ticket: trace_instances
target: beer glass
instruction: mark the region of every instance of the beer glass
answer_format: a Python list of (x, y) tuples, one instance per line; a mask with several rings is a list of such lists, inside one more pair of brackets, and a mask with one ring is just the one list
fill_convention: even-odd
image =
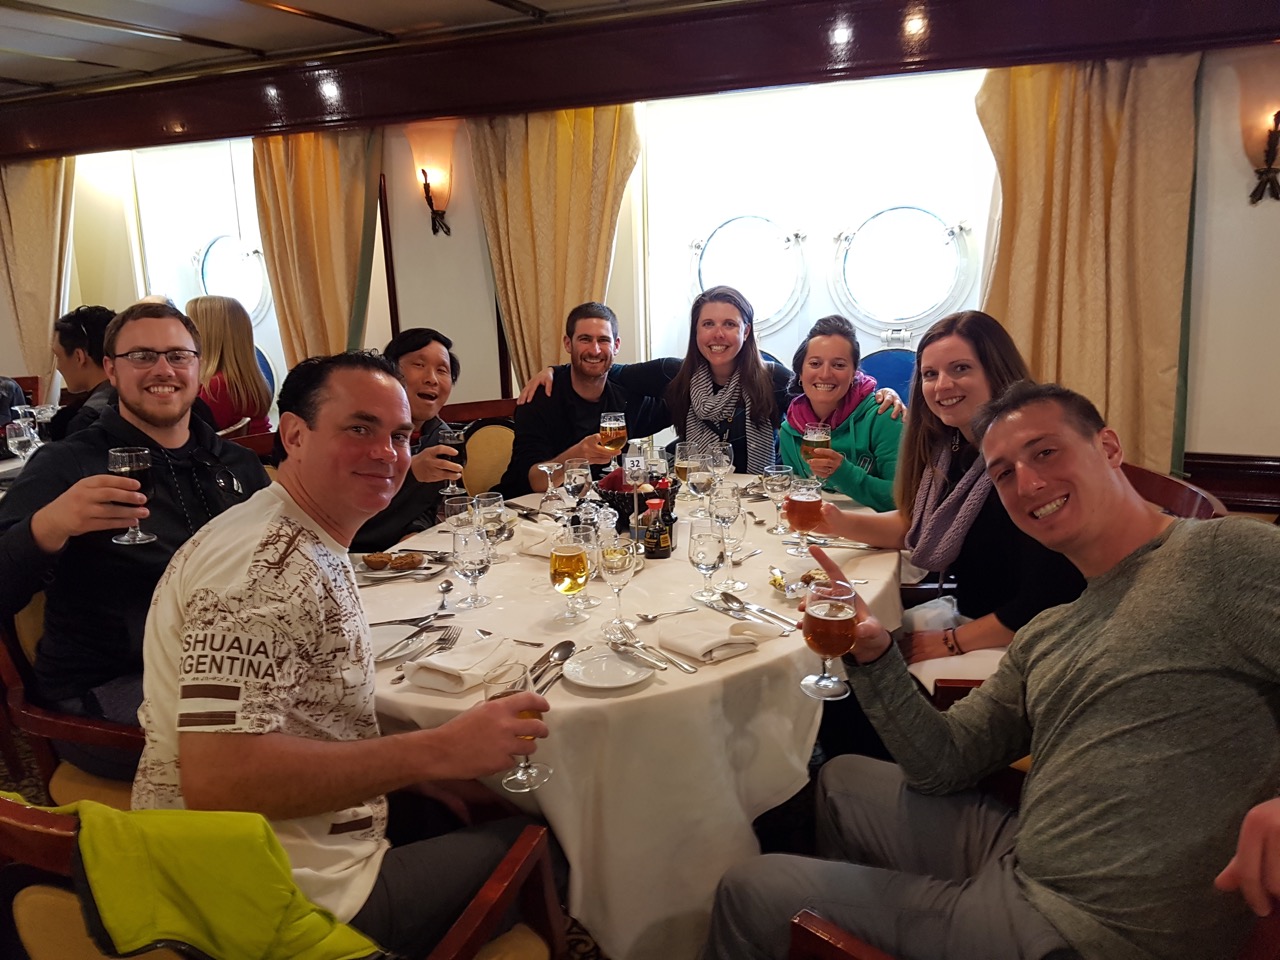
[(799, 535), (799, 544), (788, 549), (787, 553), (794, 556), (809, 557), (808, 535), (821, 520), (823, 501), (821, 495), (822, 480), (815, 478), (794, 478), (791, 485), (791, 490), (786, 496), (786, 505), (787, 519), (791, 529)]
[[(140, 491), (149, 503), (153, 493), (154, 486), (151, 472), (151, 451), (145, 447), (122, 447), (110, 449), (108, 453), (108, 471), (113, 474), (129, 477), (140, 482)], [(136, 519), (127, 531), (112, 537), (112, 542), (127, 545), (142, 544), (155, 541), (157, 536), (140, 531), (139, 523)]]
[[(439, 432), (438, 437), (439, 443), (452, 447), (458, 451), (456, 455), (445, 455), (441, 458), (464, 467), (466, 462), (465, 433), (461, 430), (446, 427)], [(467, 492), (464, 488), (458, 485), (455, 478), (450, 478), (448, 485), (441, 490), (441, 496), (445, 497), (459, 495)]]
[(552, 619), (561, 624), (576, 624), (584, 622), (589, 618), (572, 599), (585, 587), (589, 574), (590, 566), (585, 545), (579, 542), (560, 542), (553, 547), (550, 559), (550, 580), (554, 589), (566, 597), (566, 609)]
[(587, 549), (588, 575), (587, 582), (574, 600), (580, 609), (591, 609), (600, 605), (602, 600), (590, 593), (590, 581), (595, 577), (599, 567), (598, 540), (597, 528), (593, 525), (584, 523), (569, 526), (568, 536), (573, 542), (580, 543)]
[(814, 423), (806, 426), (804, 435), (802, 439), (800, 449), (801, 457), (812, 471), (811, 462), (815, 451), (821, 449), (830, 449), (831, 443), (831, 426), (824, 423)]
[(601, 414), (599, 434), (601, 445), (609, 449), (615, 454), (607, 469), (611, 470), (618, 469), (617, 454), (621, 452), (627, 443), (627, 430), (625, 418), (625, 414), (621, 412), (606, 412)]
[(775, 507), (777, 515), (777, 521), (775, 526), (768, 529), (767, 533), (780, 536), (790, 533), (790, 529), (782, 520), (782, 506), (790, 491), (793, 477), (793, 469), (787, 465), (772, 465), (767, 467), (763, 479), (763, 486), (766, 494)]
[(849, 696), (850, 690), (847, 682), (829, 673), (831, 661), (849, 652), (854, 647), (856, 626), (855, 591), (851, 585), (843, 582), (830, 583), (811, 586), (802, 623), (802, 631), (806, 645), (823, 659), (821, 674), (807, 676), (801, 682), (801, 688), (808, 696), (822, 700), (838, 700)]
[(673, 465), (674, 471), (682, 486), (676, 498), (685, 501), (691, 501), (697, 499), (688, 486), (688, 472), (693, 460), (697, 457), (699, 452), (695, 443), (691, 442), (679, 442), (676, 446), (675, 458)]
[[(483, 679), (485, 701), (499, 699), (533, 689), (528, 667), (523, 664), (509, 663), (495, 668), (487, 672)], [(530, 792), (545, 783), (550, 777), (553, 768), (542, 762), (532, 763), (528, 755), (523, 755), (515, 768), (503, 776), (501, 783), (505, 790), (516, 793)], [(541, 719), (541, 713), (533, 710), (525, 710), (518, 713), (520, 719)]]

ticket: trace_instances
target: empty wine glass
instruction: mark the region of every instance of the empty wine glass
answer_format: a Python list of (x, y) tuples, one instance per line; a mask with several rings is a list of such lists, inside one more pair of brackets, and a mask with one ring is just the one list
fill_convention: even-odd
[(704, 576), (704, 583), (702, 588), (691, 595), (693, 599), (706, 602), (719, 600), (719, 592), (712, 587), (712, 576), (725, 565), (724, 543), (721, 535), (708, 524), (691, 524), (689, 539), (689, 560), (696, 570)]
[[(446, 455), (441, 458), (465, 467), (466, 461), (466, 451), (465, 446), (466, 436), (463, 430), (446, 427), (439, 432), (438, 437), (439, 443), (455, 448), (458, 452), (454, 455)], [(442, 496), (452, 496), (466, 493), (465, 489), (457, 484), (456, 479), (450, 478), (448, 485), (440, 491)]]
[(566, 597), (566, 609), (552, 619), (561, 624), (575, 624), (584, 622), (589, 618), (574, 601), (574, 597), (586, 584), (590, 567), (585, 545), (579, 542), (560, 542), (553, 547), (550, 558), (550, 577), (553, 588)]
[(549, 461), (537, 464), (538, 469), (546, 475), (546, 488), (538, 506), (539, 512), (543, 511), (545, 505), (552, 504), (551, 514), (558, 516), (563, 508), (563, 501), (555, 492), (556, 483), (554, 475), (562, 469), (562, 463)]
[(441, 507), (441, 517), (450, 527), (457, 528), (471, 525), (475, 522), (474, 507), (474, 502), (472, 498), (466, 495), (444, 498)]
[(823, 659), (821, 674), (806, 676), (801, 682), (801, 688), (810, 697), (825, 700), (838, 700), (849, 696), (850, 688), (845, 681), (829, 673), (830, 664), (834, 659), (847, 653), (854, 648), (856, 624), (855, 593), (853, 586), (843, 581), (812, 585), (806, 600), (802, 631), (806, 644)]
[(713, 472), (718, 480), (722, 480), (734, 472), (734, 453), (732, 444), (727, 442), (720, 442), (715, 444), (708, 454), (710, 465)]
[(745, 513), (741, 513), (729, 526), (723, 533), (726, 557), (725, 571), (728, 576), (714, 585), (717, 590), (737, 593), (749, 588), (750, 584), (736, 577), (732, 572), (734, 568), (734, 561), (746, 539), (748, 528), (747, 519)]
[(568, 532), (569, 539), (586, 547), (588, 563), (588, 581), (575, 599), (580, 608), (589, 609), (599, 606), (602, 600), (590, 593), (590, 580), (594, 578), (598, 570), (599, 563), (597, 530), (594, 525), (582, 523), (570, 526)]
[[(145, 447), (123, 447), (110, 449), (108, 453), (108, 469), (110, 473), (129, 477), (140, 482), (140, 491), (149, 503), (153, 493), (153, 481), (151, 471), (151, 451)], [(141, 531), (136, 519), (127, 531), (112, 538), (114, 543), (131, 545), (147, 543), (157, 540), (155, 535)]]
[(515, 526), (507, 526), (505, 504), (502, 493), (488, 492), (475, 495), (474, 501), (478, 524), (491, 545), (491, 563), (496, 564), (505, 563), (508, 559), (499, 553), (498, 545), (513, 535)]
[[(485, 700), (496, 700), (532, 689), (532, 683), (528, 667), (523, 664), (508, 663), (488, 671), (483, 678)], [(501, 783), (508, 792), (520, 793), (532, 791), (548, 781), (553, 769), (543, 762), (532, 763), (528, 755), (523, 755), (516, 767), (503, 776)], [(518, 713), (520, 719), (542, 719), (542, 713), (534, 710), (523, 710)]]
[(767, 533), (780, 536), (790, 533), (790, 529), (782, 520), (782, 507), (790, 490), (794, 473), (792, 467), (785, 465), (773, 465), (767, 467), (763, 479), (763, 486), (766, 494), (775, 507), (777, 515), (777, 521), (775, 526), (767, 529)]
[(481, 528), (476, 526), (455, 527), (453, 534), (453, 553), (452, 564), (454, 572), (471, 586), (470, 596), (456, 602), (456, 607), (474, 609), (489, 605), (491, 599), (478, 593), (478, 583), (489, 570), (491, 563), (491, 550), (490, 545)]
[(821, 494), (822, 479), (813, 478), (794, 478), (786, 498), (787, 519), (790, 526), (799, 536), (799, 544), (788, 549), (787, 553), (794, 556), (809, 557), (808, 535), (821, 520), (823, 500)]
[(712, 471), (709, 457), (704, 454), (698, 454), (688, 459), (688, 487), (699, 499), (699, 505), (690, 514), (691, 518), (705, 519), (710, 517), (705, 501), (706, 495), (710, 492), (715, 480), (715, 475)]
[(9, 451), (20, 458), (25, 462), (31, 455), (39, 444), (36, 435), (22, 420), (15, 420), (6, 425), (5, 430), (6, 441)]
[(631, 628), (635, 628), (635, 623), (624, 619), (622, 615), (621, 592), (635, 574), (636, 546), (630, 539), (614, 536), (603, 540), (599, 543), (600, 567), (603, 577), (614, 593), (616, 604), (616, 615), (610, 623), (614, 625), (625, 625)]

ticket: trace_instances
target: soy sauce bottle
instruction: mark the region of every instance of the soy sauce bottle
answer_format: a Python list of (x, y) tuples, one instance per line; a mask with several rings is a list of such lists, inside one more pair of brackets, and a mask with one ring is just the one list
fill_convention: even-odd
[(671, 529), (663, 516), (664, 500), (656, 498), (645, 501), (648, 508), (638, 522), (643, 530), (643, 541), (646, 560), (669, 558), (672, 552), (671, 541)]

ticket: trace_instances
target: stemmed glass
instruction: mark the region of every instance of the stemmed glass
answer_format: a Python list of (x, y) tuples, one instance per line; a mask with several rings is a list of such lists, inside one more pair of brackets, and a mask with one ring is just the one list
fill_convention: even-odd
[(589, 461), (584, 458), (567, 458), (564, 463), (563, 485), (565, 494), (573, 500), (577, 505), (581, 505), (583, 499), (590, 488), (592, 479)]
[(20, 458), (25, 462), (31, 455), (39, 444), (36, 433), (26, 425), (25, 420), (19, 419), (8, 423), (5, 428), (6, 441), (9, 451)]
[(806, 676), (801, 682), (801, 688), (808, 696), (823, 700), (838, 700), (849, 696), (850, 690), (847, 682), (829, 673), (831, 661), (851, 651), (855, 642), (856, 615), (854, 587), (843, 581), (811, 586), (806, 600), (802, 631), (806, 644), (823, 659), (821, 674)]
[(710, 491), (715, 480), (715, 475), (712, 471), (708, 456), (700, 453), (688, 459), (688, 487), (699, 499), (700, 503), (690, 514), (691, 518), (705, 519), (710, 517), (705, 501), (706, 495)]
[(634, 629), (635, 623), (625, 620), (622, 615), (621, 592), (635, 573), (636, 547), (634, 541), (615, 536), (602, 540), (599, 546), (601, 570), (605, 580), (613, 591), (616, 601), (616, 615), (610, 623), (616, 626), (624, 625)]
[(441, 517), (452, 529), (471, 525), (476, 521), (473, 513), (475, 504), (472, 498), (464, 495), (446, 498), (442, 501), (441, 510)]
[(725, 547), (726, 561), (725, 569), (728, 573), (725, 579), (715, 584), (715, 588), (722, 591), (737, 592), (748, 589), (749, 585), (746, 581), (739, 579), (731, 572), (734, 565), (734, 560), (747, 537), (748, 527), (745, 513), (738, 516), (724, 532), (723, 539)]
[(554, 505), (551, 513), (558, 516), (563, 506), (563, 501), (555, 492), (555, 485), (554, 475), (563, 468), (561, 463), (549, 461), (537, 464), (538, 469), (546, 475), (546, 489), (538, 505), (538, 511), (542, 512), (544, 504), (550, 503)]
[(773, 465), (767, 467), (763, 479), (763, 486), (766, 494), (775, 507), (777, 515), (776, 525), (767, 529), (767, 533), (780, 536), (790, 533), (790, 529), (782, 520), (782, 506), (791, 488), (793, 476), (793, 471), (791, 467), (786, 465)]
[(831, 444), (831, 428), (829, 424), (821, 423), (813, 423), (806, 426), (804, 435), (801, 442), (800, 449), (801, 457), (812, 472), (811, 462), (815, 451), (819, 449), (829, 449)]
[(603, 600), (590, 594), (590, 580), (596, 575), (599, 564), (597, 528), (593, 525), (584, 523), (570, 526), (567, 537), (573, 542), (582, 544), (586, 548), (588, 564), (588, 575), (587, 582), (574, 600), (581, 609), (589, 609), (599, 606)]
[(720, 599), (719, 594), (712, 586), (711, 580), (713, 575), (725, 565), (725, 556), (723, 538), (706, 524), (690, 525), (689, 558), (692, 565), (704, 578), (704, 583), (701, 589), (691, 595), (693, 599), (704, 602), (712, 602)]
[(676, 446), (674, 465), (674, 471), (682, 486), (676, 498), (683, 501), (692, 501), (696, 498), (688, 486), (688, 474), (691, 463), (698, 454), (697, 444), (691, 442), (679, 442)]
[(474, 502), (477, 522), (491, 546), (491, 563), (496, 564), (505, 563), (508, 559), (499, 553), (498, 545), (514, 534), (514, 528), (505, 523), (505, 503), (502, 493), (487, 492), (475, 495)]
[(599, 434), (601, 445), (613, 451), (614, 455), (607, 469), (611, 471), (618, 468), (617, 455), (626, 445), (628, 436), (625, 415), (621, 412), (606, 412), (601, 414)]
[(550, 575), (552, 586), (566, 598), (566, 609), (552, 619), (561, 624), (576, 624), (584, 622), (589, 618), (574, 601), (574, 595), (581, 591), (587, 582), (590, 567), (585, 545), (579, 542), (560, 542), (553, 546), (550, 558)]
[(711, 468), (717, 479), (722, 480), (732, 474), (734, 469), (734, 454), (732, 444), (727, 442), (716, 443), (708, 455)]
[[(445, 455), (441, 458), (464, 467), (466, 463), (465, 434), (462, 430), (446, 427), (439, 432), (438, 437), (439, 443), (455, 448), (459, 452), (454, 455)], [(441, 495), (445, 497), (458, 495), (466, 493), (466, 489), (456, 484), (456, 479), (451, 477), (447, 486), (441, 490)]]
[[(108, 472), (115, 474), (130, 477), (140, 482), (140, 491), (149, 503), (153, 492), (153, 482), (151, 472), (151, 451), (145, 447), (121, 447), (110, 449), (108, 453)], [(148, 543), (156, 540), (156, 536), (140, 530), (139, 523), (136, 519), (127, 531), (112, 538), (113, 543), (130, 545)]]
[(821, 488), (823, 481), (817, 478), (801, 478), (793, 478), (791, 489), (786, 498), (787, 519), (790, 526), (799, 536), (799, 543), (786, 551), (789, 555), (809, 557), (808, 535), (821, 520), (822, 505)]
[[(528, 667), (523, 664), (508, 663), (488, 671), (483, 678), (485, 700), (495, 700), (532, 689), (532, 683)], [(528, 755), (524, 755), (513, 769), (503, 776), (501, 783), (508, 792), (519, 793), (530, 792), (549, 780), (553, 768), (542, 762), (532, 763)], [(518, 713), (519, 719), (541, 719), (541, 712), (533, 710), (523, 710)]]
[[(730, 481), (721, 480), (713, 486), (710, 496), (710, 513), (712, 521), (719, 530), (725, 555), (725, 569), (729, 568), (732, 555), (728, 547), (727, 539), (728, 529), (741, 513), (740, 493), (738, 485)], [(715, 584), (717, 590), (735, 590), (733, 578), (731, 577), (725, 581)]]
[(478, 593), (478, 583), (489, 570), (491, 563), (491, 549), (482, 529), (477, 526), (463, 526), (455, 528), (453, 535), (453, 554), (452, 565), (455, 573), (471, 586), (471, 595), (457, 602), (456, 606), (467, 609), (474, 609), (489, 605), (491, 599)]

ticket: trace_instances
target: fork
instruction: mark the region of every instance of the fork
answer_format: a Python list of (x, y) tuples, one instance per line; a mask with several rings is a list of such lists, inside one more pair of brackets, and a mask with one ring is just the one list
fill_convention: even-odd
[(462, 629), (456, 626), (447, 628), (438, 639), (430, 644), (422, 651), (413, 657), (398, 665), (396, 669), (400, 674), (391, 681), (394, 685), (402, 682), (408, 678), (403, 672), (406, 663), (419, 661), (427, 656), (452, 649), (456, 644), (462, 633)]
[(628, 643), (640, 650), (651, 655), (655, 655), (664, 659), (684, 672), (691, 674), (697, 672), (697, 668), (681, 659), (670, 654), (663, 650), (652, 648), (640, 641), (632, 629), (623, 622), (619, 626), (619, 631)]

